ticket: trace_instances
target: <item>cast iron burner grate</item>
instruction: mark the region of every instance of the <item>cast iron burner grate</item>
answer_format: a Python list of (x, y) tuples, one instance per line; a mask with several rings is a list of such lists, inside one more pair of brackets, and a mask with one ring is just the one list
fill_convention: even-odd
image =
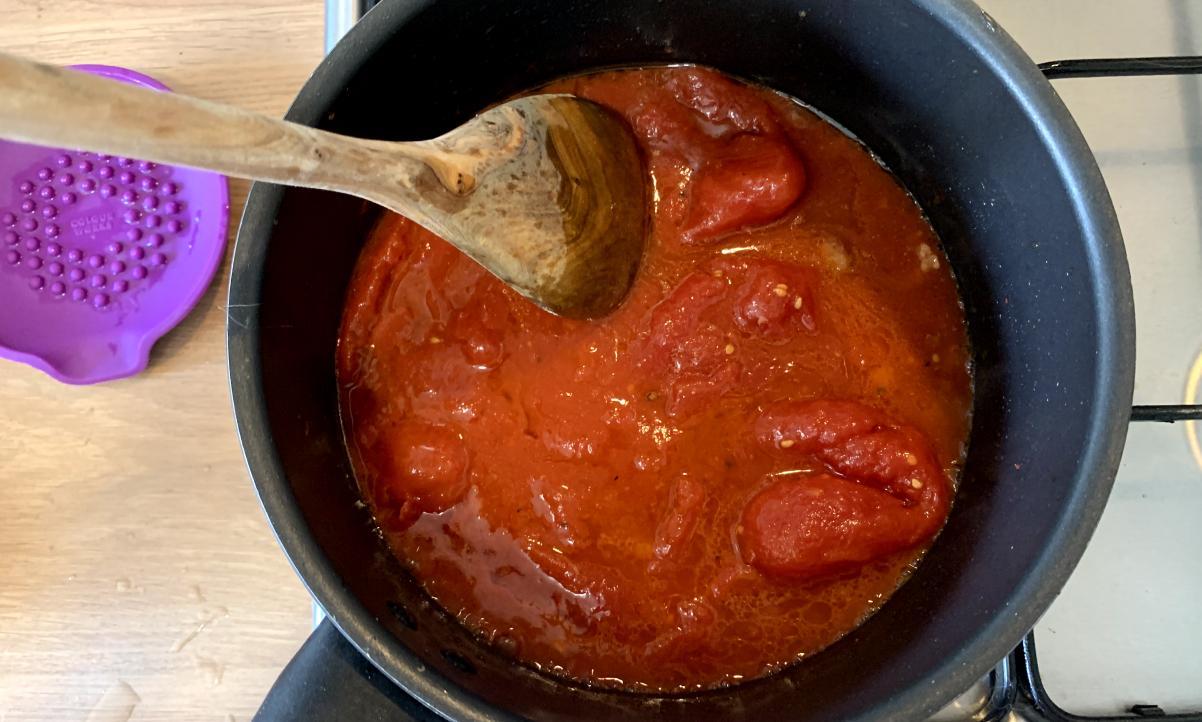
[[(1202, 722), (1202, 711), (1174, 714), (1168, 714), (1156, 704), (1137, 704), (1130, 707), (1127, 714), (1108, 716), (1082, 716), (1066, 711), (1053, 701), (1044, 686), (1039, 671), (1034, 629), (1017, 648), (989, 674), (990, 693), (984, 708), (973, 718), (979, 722), (1000, 722), (1016, 711), (1027, 722), (1112, 722), (1116, 720), (1135, 720), (1154, 719), (1175, 722)], [(1202, 56), (1109, 59), (1082, 59), (1046, 62), (1038, 66), (1047, 79), (1202, 74)], [(1134, 422), (1172, 422), (1202, 419), (1202, 405), (1142, 405), (1133, 407), (1130, 420)]]

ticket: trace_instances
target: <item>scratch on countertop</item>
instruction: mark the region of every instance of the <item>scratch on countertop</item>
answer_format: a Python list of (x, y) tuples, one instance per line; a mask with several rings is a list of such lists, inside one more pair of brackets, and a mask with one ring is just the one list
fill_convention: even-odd
[(200, 634), (212, 624), (222, 618), (228, 616), (228, 609), (223, 606), (217, 606), (212, 610), (208, 610), (202, 614), (196, 626), (186, 633), (172, 645), (170, 651), (174, 653), (180, 652)]
[(215, 687), (221, 684), (224, 672), (224, 664), (213, 659), (196, 654), (194, 660), (197, 669), (202, 675), (208, 683), (210, 687)]
[(129, 684), (122, 680), (117, 680), (105, 693), (91, 710), (86, 718), (86, 722), (127, 722), (142, 699)]

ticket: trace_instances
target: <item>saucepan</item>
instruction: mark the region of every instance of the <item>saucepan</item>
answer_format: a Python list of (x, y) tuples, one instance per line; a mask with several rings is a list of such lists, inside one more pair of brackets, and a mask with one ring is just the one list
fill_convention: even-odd
[(965, 301), (977, 390), (967, 459), (951, 520), (916, 573), (875, 616), (829, 649), (774, 676), (715, 691), (676, 696), (649, 696), (591, 689), (539, 674), (483, 646), (428, 599), (391, 554), (359, 499), (340, 428), (334, 370), (335, 342), (348, 278), (377, 209), (350, 197), (258, 184), (252, 189), (237, 241), (229, 292), (228, 355), (233, 401), (245, 455), (268, 517), (291, 563), (329, 616), (281, 677), (260, 714), (271, 718), (342, 719), (440, 715), (449, 719), (916, 720), (931, 714), (981, 677), (1020, 640), (1056, 596), (1084, 549), (1108, 496), (1125, 438), (1133, 386), (1134, 320), (1128, 269), (1116, 216), (1094, 159), (1059, 97), (1025, 53), (980, 8), (961, 0), (387, 0), (366, 15), (316, 70), (287, 114), (290, 120), (356, 136), (397, 140), (435, 136), (495, 102), (560, 76), (604, 68), (659, 63), (700, 63), (781, 90), (812, 105), (866, 143), (914, 195), (942, 239)]

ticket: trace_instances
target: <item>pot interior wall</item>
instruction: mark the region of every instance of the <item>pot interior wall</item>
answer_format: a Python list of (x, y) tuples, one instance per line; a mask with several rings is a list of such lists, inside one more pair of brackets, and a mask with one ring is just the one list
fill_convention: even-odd
[[(1106, 447), (1122, 435), (1101, 421), (1108, 399), (1130, 397), (1130, 379), (1101, 387), (1128, 353), (1110, 315), (1130, 313), (1126, 286), (1098, 270), (1119, 239), (1111, 217), (1104, 214), (1093, 229), (1083, 221), (1080, 199), (1105, 191), (1065, 174), (1063, 157), (1087, 152), (1079, 142), (1061, 146), (1029, 114), (1031, 100), (995, 60), (980, 57), (962, 29), (981, 20), (964, 7), (938, 17), (919, 3), (860, 0), (717, 2), (680, 0), (448, 0), (386, 3), (368, 19), (394, 27), (387, 37), (350, 37), (364, 44), (332, 58), (356, 70), (319, 72), (290, 117), (351, 135), (390, 139), (431, 137), (462, 122), (484, 106), (559, 76), (610, 66), (693, 61), (765, 83), (815, 106), (866, 142), (901, 179), (928, 213), (955, 268), (969, 316), (978, 382), (971, 450), (951, 521), (915, 576), (875, 617), (837, 645), (783, 674), (732, 689), (671, 699), (594, 692), (551, 681), (488, 652), (427, 601), (386, 549), (357, 500), (339, 428), (333, 362), (337, 327), (348, 276), (374, 211), (355, 199), (308, 191), (283, 192), (271, 238), (240, 237), (246, 274), (262, 259), (261, 298), (259, 325), (262, 383), (274, 452), (317, 543), (342, 584), (380, 624), (378, 663), (404, 681), (415, 658), (485, 702), (531, 717), (643, 718), (653, 712), (672, 719), (776, 718), (825, 720), (871, 714), (889, 703), (897, 718), (921, 714), (991, 666), (1022, 631), (1005, 620), (1033, 621), (1077, 559), (1056, 557), (1060, 543), (1089, 535), (1110, 479), (1087, 479), (1093, 463), (1112, 464), (1113, 455), (1083, 461), (1092, 442)], [(1036, 568), (1046, 577), (1025, 600), (1039, 609), (1010, 607)], [(997, 654), (960, 665), (966, 650)], [(963, 27), (947, 20), (963, 10)]]

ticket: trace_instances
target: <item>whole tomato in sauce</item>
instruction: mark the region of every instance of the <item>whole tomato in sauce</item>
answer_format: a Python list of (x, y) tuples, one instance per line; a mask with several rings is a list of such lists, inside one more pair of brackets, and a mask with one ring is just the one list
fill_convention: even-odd
[(823, 648), (859, 624), (903, 581), (947, 519), (967, 431), (971, 389), (963, 314), (938, 242), (915, 203), (863, 147), (793, 100), (701, 67), (619, 70), (556, 81), (546, 91), (579, 93), (627, 118), (645, 154), (653, 212), (647, 256), (627, 302), (606, 320), (587, 322), (554, 318), (528, 303), (437, 237), (402, 218), (385, 214), (369, 239), (351, 281), (339, 341), (337, 367), (347, 443), (364, 496), (396, 554), (438, 603), (495, 648), (544, 671), (601, 686), (647, 691), (702, 690), (768, 674)]

